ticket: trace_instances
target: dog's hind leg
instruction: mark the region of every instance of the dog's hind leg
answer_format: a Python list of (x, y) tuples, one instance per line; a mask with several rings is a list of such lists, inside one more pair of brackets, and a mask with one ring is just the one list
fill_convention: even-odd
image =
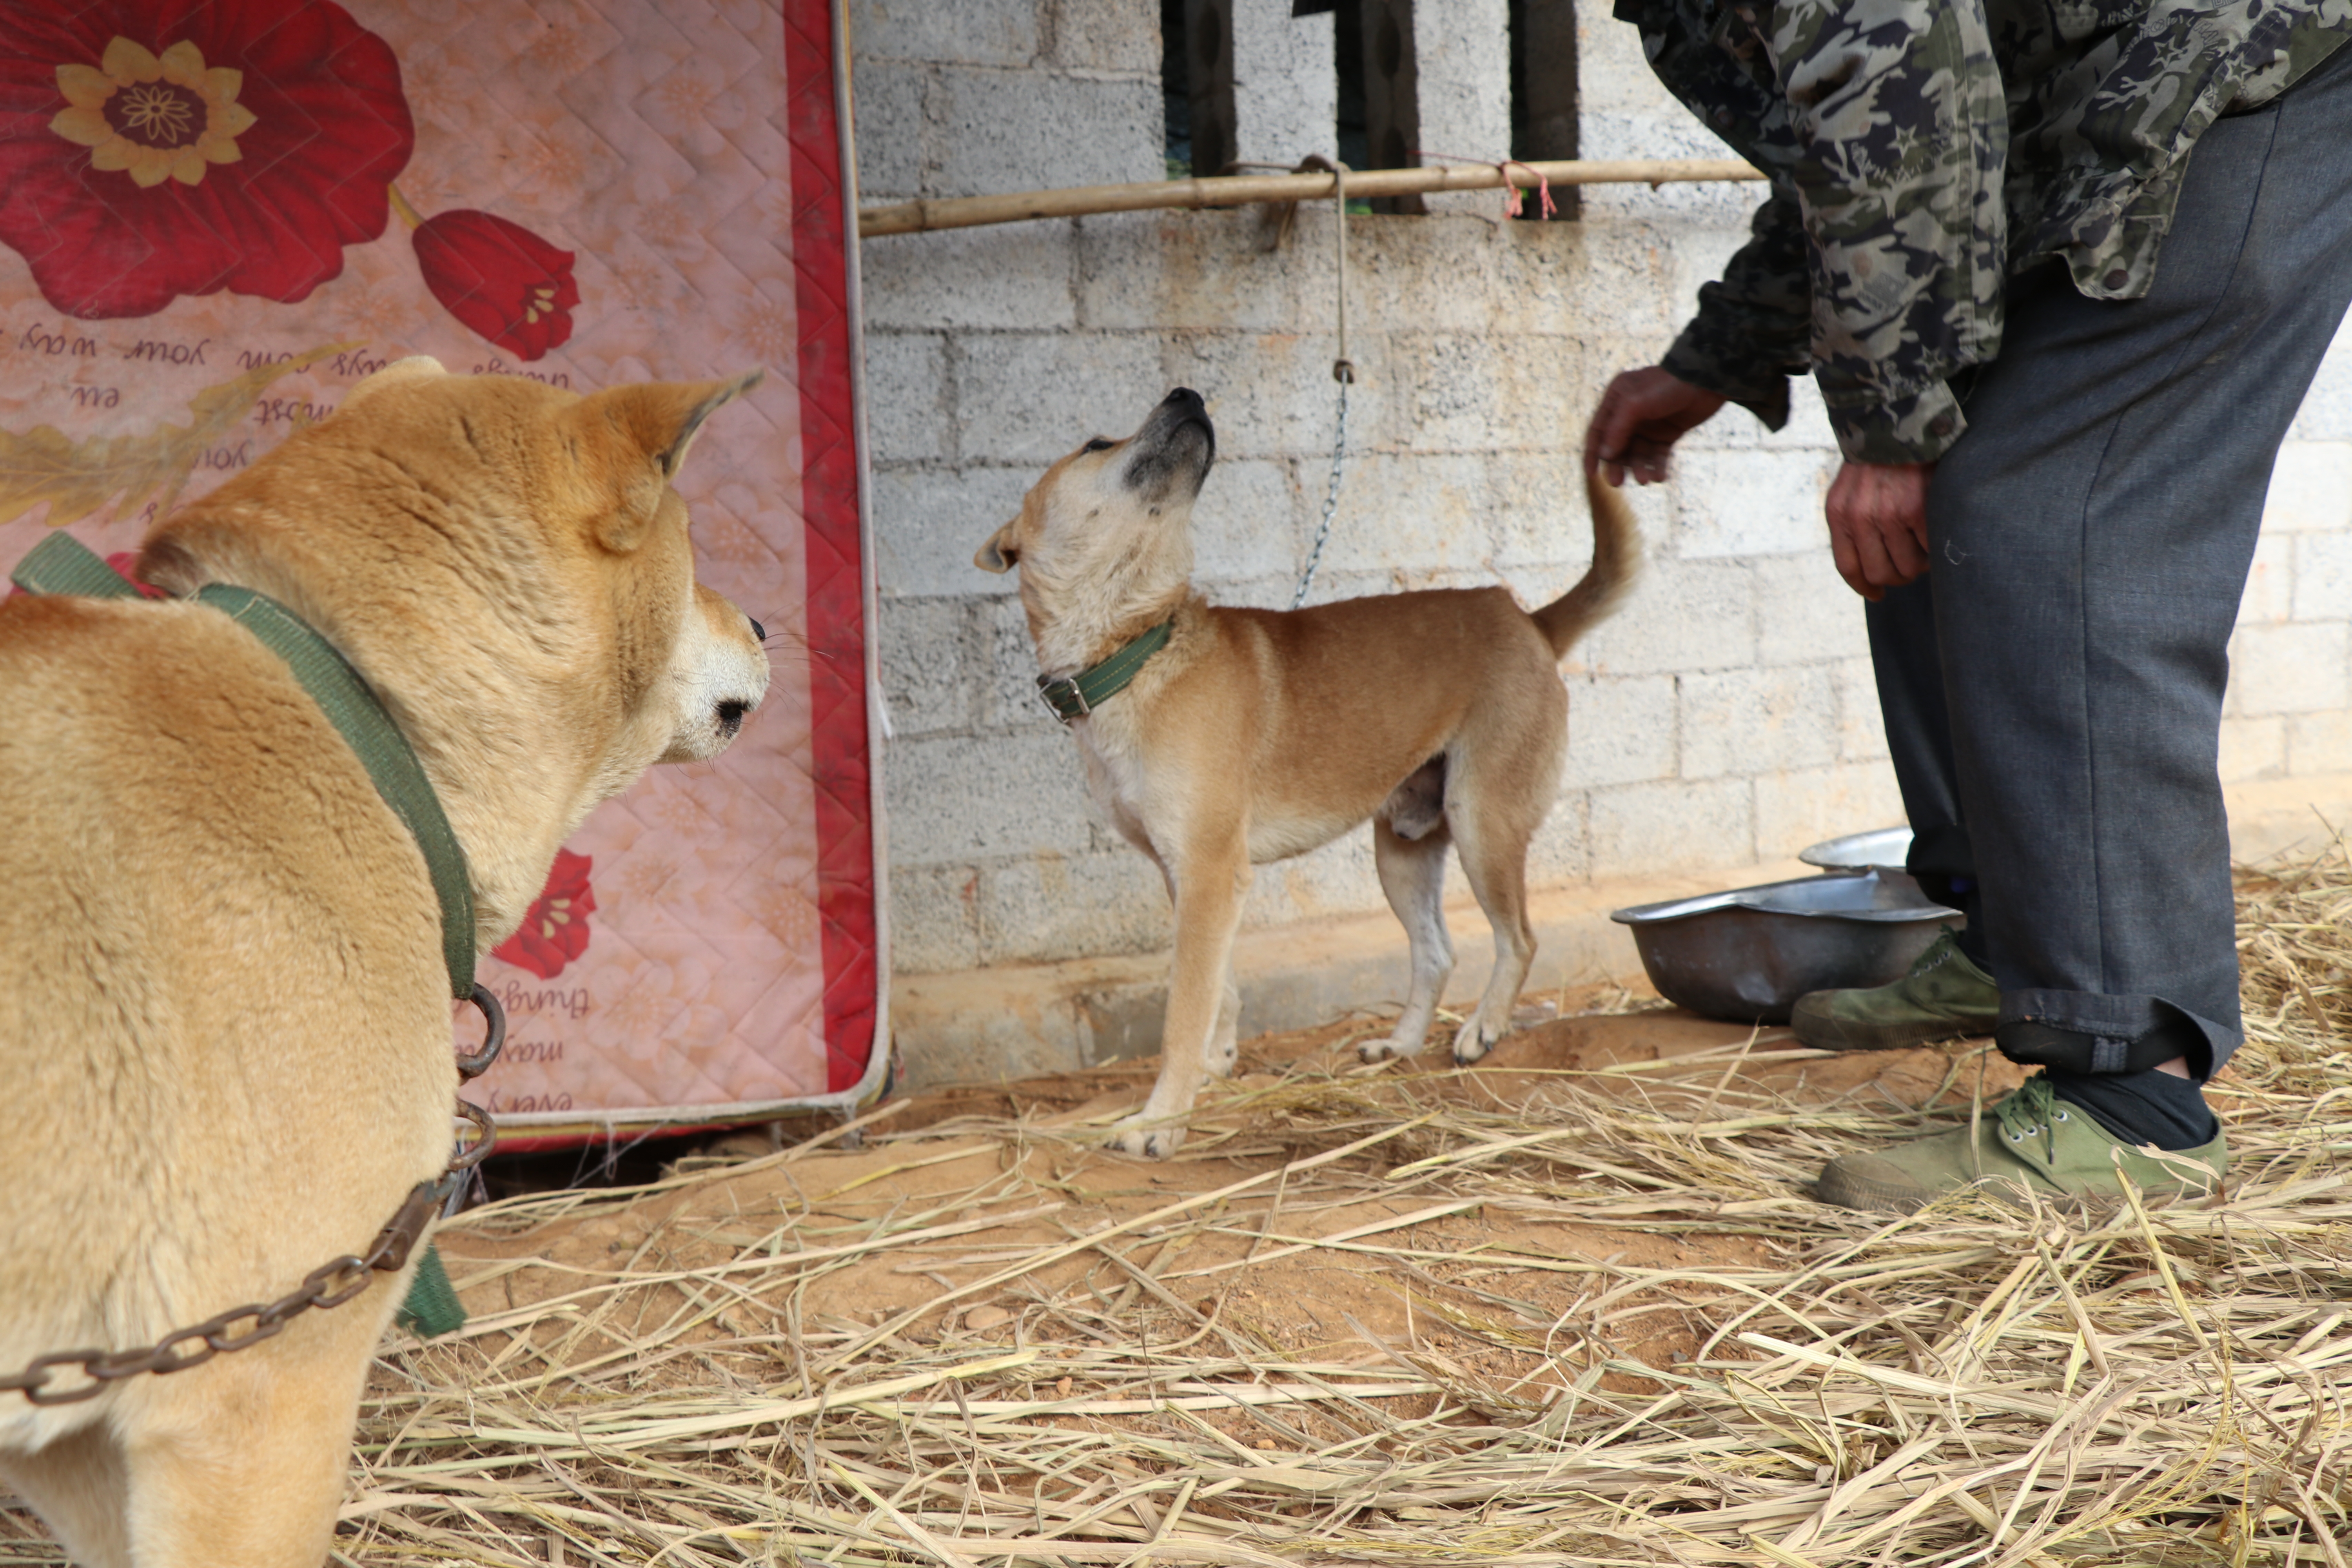
[(1455, 963), (1454, 954), (1443, 913), (1444, 859), (1450, 837), (1441, 822), (1415, 838), (1403, 838), (1385, 821), (1376, 816), (1372, 824), (1376, 864), (1383, 891), (1409, 938), (1412, 976), (1403, 1010), (1388, 1038), (1366, 1042), (1358, 1048), (1360, 1059), (1376, 1063), (1418, 1053)]
[(1532, 833), (1507, 820), (1472, 812), (1448, 813), (1466, 879), (1494, 932), (1495, 966), (1474, 1016), (1456, 1032), (1452, 1053), (1457, 1065), (1468, 1066), (1481, 1059), (1509, 1028), (1511, 1015), (1535, 954), (1534, 933), (1528, 915), (1525, 882), (1526, 858)]
[(1129, 1154), (1160, 1159), (1174, 1152), (1184, 1137), (1183, 1121), (1212, 1070), (1220, 1035), (1237, 1026), (1238, 995), (1230, 980), (1233, 945), (1251, 871), (1243, 831), (1237, 823), (1210, 845), (1192, 847), (1169, 871), (1175, 904), (1175, 955), (1163, 1029), (1162, 1064), (1153, 1089), (1139, 1111), (1113, 1127), (1110, 1146)]

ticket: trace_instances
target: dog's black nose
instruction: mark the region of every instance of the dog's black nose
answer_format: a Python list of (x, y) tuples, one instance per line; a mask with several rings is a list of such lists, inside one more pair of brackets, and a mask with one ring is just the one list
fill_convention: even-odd
[(764, 642), (767, 635), (761, 624), (754, 618), (747, 616), (754, 635), (755, 640)]
[(1178, 387), (1171, 392), (1163, 401), (1168, 404), (1185, 405), (1200, 406), (1204, 403), (1200, 394), (1188, 387)]

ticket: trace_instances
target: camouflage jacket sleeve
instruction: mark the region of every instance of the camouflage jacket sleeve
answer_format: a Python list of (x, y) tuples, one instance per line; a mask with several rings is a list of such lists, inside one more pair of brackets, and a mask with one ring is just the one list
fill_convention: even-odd
[(1803, 226), (1794, 195), (1778, 193), (1755, 214), (1750, 241), (1727, 262), (1721, 279), (1700, 287), (1698, 312), (1664, 355), (1662, 366), (1682, 380), (1746, 406), (1773, 430), (1785, 426), (1790, 410), (1787, 376), (1805, 374), (1809, 368), (1811, 320)]
[[(1735, 0), (1702, 4), (1705, 29), (1668, 28), (1651, 51), (1661, 79), (1771, 178), (1777, 195), (1757, 217), (1757, 233), (1675, 348), (1701, 380), (1737, 397), (1737, 377), (1712, 367), (1811, 363), (1842, 448), (1850, 459), (1888, 463), (1934, 460), (1956, 440), (1966, 424), (1946, 378), (1998, 353), (2007, 235), (2002, 187), (2008, 141), (2007, 110), (1981, 0), (1783, 0), (1767, 8)], [(1791, 355), (1786, 323), (1801, 283), (1809, 305), (1806, 354)], [(1763, 331), (1741, 356), (1721, 347), (1738, 331)], [(1721, 66), (1702, 67), (1690, 46), (1712, 46)]]

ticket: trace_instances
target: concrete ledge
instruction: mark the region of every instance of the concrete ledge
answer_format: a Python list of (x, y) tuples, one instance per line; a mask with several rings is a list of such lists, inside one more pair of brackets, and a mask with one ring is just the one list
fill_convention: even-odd
[[(994, 1082), (1157, 1053), (1166, 994), (1167, 954), (1153, 953), (895, 977), (891, 1014), (906, 1088), (918, 1090), (961, 1083)], [(1360, 1009), (1401, 1002), (1407, 975), (1405, 937), (1391, 914), (1380, 911), (1241, 933), (1235, 961), (1244, 1035), (1316, 1026)], [(1794, 859), (1696, 874), (1609, 880), (1534, 891), (1530, 900), (1538, 951), (1528, 990), (1642, 976), (1630, 933), (1607, 918), (1617, 908), (1811, 873)], [(2329, 823), (2352, 826), (2352, 774), (2253, 782), (2228, 789), (2234, 855), (2242, 862), (2316, 853), (2330, 838)], [(1485, 919), (1466, 897), (1446, 911), (1460, 961), (1447, 990), (1449, 1002), (1474, 999), (1492, 967)]]

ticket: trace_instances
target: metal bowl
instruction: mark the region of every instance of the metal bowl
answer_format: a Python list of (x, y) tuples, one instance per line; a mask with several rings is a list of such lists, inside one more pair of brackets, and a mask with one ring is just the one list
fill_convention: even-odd
[(1797, 857), (1802, 863), (1832, 870), (1856, 870), (1877, 868), (1899, 872), (1905, 871), (1913, 836), (1910, 828), (1900, 826), (1840, 837), (1808, 847)]
[(1881, 985), (1897, 980), (1933, 941), (1940, 925), (1959, 921), (1958, 912), (1930, 901), (1907, 875), (1874, 869), (1858, 873), (1833, 873), (1615, 910), (1611, 918), (1630, 927), (1647, 974), (1662, 996), (1704, 1016), (1744, 1023), (1783, 1023), (1797, 998), (1814, 990)]

